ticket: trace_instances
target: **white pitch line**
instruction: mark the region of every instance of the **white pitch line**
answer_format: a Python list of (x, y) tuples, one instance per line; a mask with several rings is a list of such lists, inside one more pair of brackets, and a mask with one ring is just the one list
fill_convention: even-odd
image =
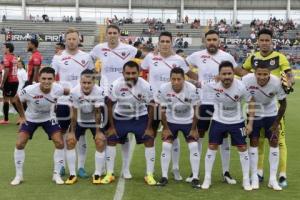
[[(125, 188), (125, 178), (124, 180), (122, 173), (123, 175), (123, 169), (121, 169), (121, 171), (119, 179), (116, 190), (114, 197), (114, 200), (122, 200), (124, 194)], [(130, 150), (129, 163), (131, 163), (131, 161), (133, 153), (136, 143), (132, 134), (129, 134)]]

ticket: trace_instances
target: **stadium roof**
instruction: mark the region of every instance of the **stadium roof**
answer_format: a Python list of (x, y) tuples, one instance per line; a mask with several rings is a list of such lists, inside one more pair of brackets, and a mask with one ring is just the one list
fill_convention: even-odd
[[(277, 10), (285, 10), (287, 6), (287, 0), (237, 0), (237, 9), (254, 9)], [(184, 0), (185, 7), (183, 8), (188, 9), (232, 9), (234, 0)], [(181, 0), (131, 0), (132, 4), (132, 8), (148, 8), (159, 9), (163, 8), (168, 9), (179, 9), (180, 7)], [(108, 1), (92, 0), (79, 0), (80, 7), (93, 7), (106, 8), (104, 7), (113, 8), (128, 8), (128, 0), (112, 0)], [(26, 6), (64, 6), (71, 7), (75, 6), (75, 0), (26, 0)], [(0, 5), (21, 5), (22, 0), (0, 0)], [(291, 7), (293, 10), (300, 9), (300, 0), (291, 0)]]

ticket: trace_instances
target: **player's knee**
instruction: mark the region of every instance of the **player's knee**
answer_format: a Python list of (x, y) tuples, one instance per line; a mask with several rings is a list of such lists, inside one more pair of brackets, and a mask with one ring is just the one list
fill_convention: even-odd
[(247, 146), (245, 145), (241, 145), (243, 146), (237, 146), (237, 148), (239, 152), (243, 152), (247, 151)]
[(250, 146), (253, 147), (258, 147), (259, 142), (258, 139), (259, 138), (254, 138), (250, 139)]
[(208, 148), (211, 150), (218, 150), (218, 145), (214, 144), (209, 144)]
[(21, 141), (17, 141), (16, 144), (16, 149), (21, 150), (23, 150), (24, 149), (26, 144), (24, 143), (26, 142)]
[(100, 138), (95, 138), (95, 143), (97, 151), (102, 152), (104, 151), (105, 147), (105, 141)]
[(205, 134), (205, 130), (198, 130), (199, 136), (200, 138), (204, 138)]
[(63, 140), (58, 140), (60, 141), (54, 141), (55, 147), (57, 149), (63, 149), (64, 148), (64, 144)]
[(66, 142), (68, 151), (70, 149), (74, 149), (75, 147), (77, 142), (75, 138), (68, 138)]
[(144, 142), (145, 147), (154, 147), (154, 139), (150, 139)]

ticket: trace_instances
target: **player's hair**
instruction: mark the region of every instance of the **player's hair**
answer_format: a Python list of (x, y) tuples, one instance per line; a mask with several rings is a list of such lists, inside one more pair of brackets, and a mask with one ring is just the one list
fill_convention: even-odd
[(7, 48), (8, 48), (10, 53), (13, 53), (14, 51), (14, 45), (11, 43), (4, 43), (3, 45)]
[(25, 63), (21, 57), (18, 57), (18, 62), (22, 62), (21, 63), (24, 69), (27, 69), (25, 67)]
[(161, 32), (159, 36), (159, 41), (162, 36), (166, 36), (170, 38), (172, 41), (172, 33), (167, 31), (162, 31), (164, 32)]
[(81, 77), (85, 76), (88, 77), (92, 77), (93, 81), (95, 79), (95, 75), (94, 70), (86, 69), (85, 70), (81, 72)]
[(47, 73), (52, 74), (55, 78), (55, 70), (51, 67), (45, 67), (41, 68), (41, 70), (39, 71), (39, 75), (44, 74), (42, 73)]
[(270, 35), (272, 39), (273, 35), (273, 32), (269, 29), (261, 29), (258, 33), (258, 39), (260, 35), (265, 34)]
[(66, 30), (65, 34), (65, 38), (68, 34), (75, 33), (77, 33), (79, 37), (79, 32), (76, 28), (72, 27), (70, 27)]
[(219, 72), (220, 72), (222, 68), (226, 67), (230, 67), (233, 71), (234, 66), (233, 68), (233, 64), (229, 61), (222, 61), (219, 66)]
[(39, 45), (39, 41), (36, 39), (33, 38), (28, 41), (35, 46), (37, 49)]
[(139, 65), (137, 65), (139, 64), (134, 61), (130, 61), (126, 62), (123, 66), (123, 70), (124, 72), (126, 67), (135, 68), (139, 71), (140, 69)]
[(112, 28), (117, 30), (118, 32), (119, 34), (120, 32), (120, 30), (119, 26), (118, 26), (114, 24), (111, 24), (107, 26), (106, 31), (107, 32), (109, 28)]
[(137, 42), (134, 42), (133, 46), (137, 48), (140, 44), (141, 44), (143, 43), (139, 41), (135, 41)]
[(170, 73), (170, 78), (172, 75), (173, 74), (181, 74), (183, 78), (185, 75), (184, 70), (182, 68), (178, 67), (174, 67), (174, 69), (173, 67)]
[(183, 53), (184, 53), (184, 50), (180, 49), (178, 49), (177, 51), (176, 49), (176, 54)]
[(205, 33), (205, 38), (209, 35), (215, 34), (219, 36), (219, 32), (215, 30), (210, 30)]
[(65, 44), (60, 42), (55, 44), (58, 46), (60, 46), (60, 50), (61, 48), (62, 50), (65, 49)]

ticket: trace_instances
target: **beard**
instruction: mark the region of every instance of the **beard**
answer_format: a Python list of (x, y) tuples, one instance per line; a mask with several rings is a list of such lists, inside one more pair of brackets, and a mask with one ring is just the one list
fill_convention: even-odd
[(126, 80), (126, 84), (130, 87), (134, 86), (134, 84), (135, 86), (138, 80), (137, 78), (129, 78), (127, 79)]
[(215, 54), (218, 50), (219, 49), (215, 46), (211, 46), (213, 45), (207, 47), (207, 51), (211, 54)]
[(27, 49), (28, 52), (32, 52), (33, 50), (33, 48), (29, 47)]

